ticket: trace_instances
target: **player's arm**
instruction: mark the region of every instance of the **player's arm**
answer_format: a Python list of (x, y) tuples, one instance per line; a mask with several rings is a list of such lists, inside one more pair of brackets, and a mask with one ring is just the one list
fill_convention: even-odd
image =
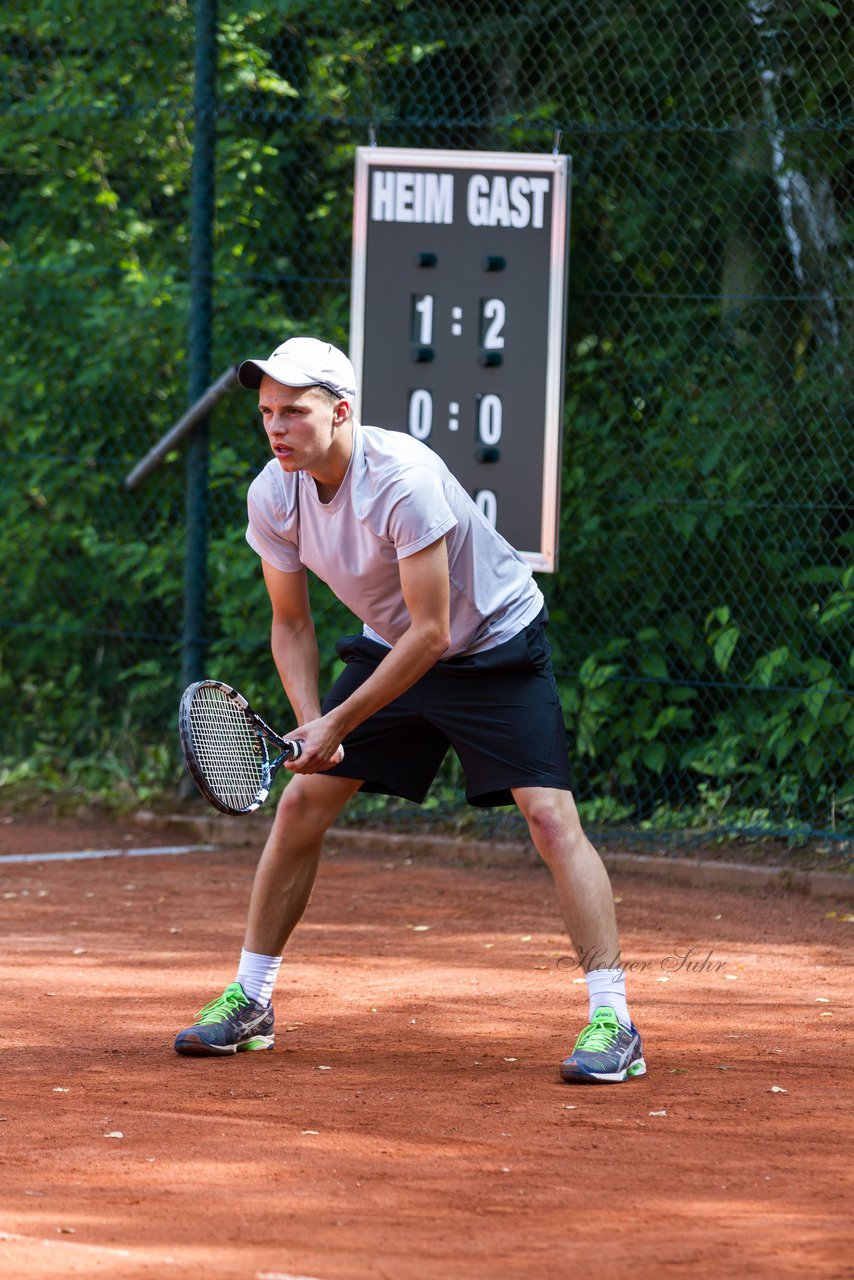
[(283, 572), (266, 561), (262, 561), (264, 578), (272, 608), (271, 645), (273, 657), (285, 691), (298, 722), (308, 722), (320, 716), (319, 680), (319, 654), (309, 600), (306, 571), (302, 569), (295, 572)]
[(341, 738), (376, 711), (408, 689), (442, 657), (450, 641), (450, 585), (446, 542), (444, 538), (399, 562), (402, 593), (411, 620), (410, 625), (371, 676), (343, 703), (331, 713)]
[(348, 699), (313, 723), (300, 725), (299, 735), (305, 742), (304, 755), (293, 767), (296, 772), (311, 772), (320, 767), (315, 761), (328, 759), (331, 752), (353, 728), (408, 689), (440, 659), (450, 643), (450, 582), (445, 537), (399, 562), (402, 594), (410, 617), (410, 625), (369, 678)]

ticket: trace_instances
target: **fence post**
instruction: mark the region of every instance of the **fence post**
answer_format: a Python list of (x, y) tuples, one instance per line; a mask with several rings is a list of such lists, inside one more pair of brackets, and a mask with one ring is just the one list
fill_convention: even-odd
[[(191, 223), (190, 310), (188, 343), (189, 365), (189, 401), (191, 405), (204, 393), (210, 382), (212, 331), (213, 233), (216, 126), (216, 66), (217, 0), (196, 0), (196, 31), (193, 150), (191, 188)], [(186, 458), (185, 555), (183, 654), (183, 687), (203, 676), (206, 623), (208, 512), (208, 418), (204, 419), (190, 435)]]

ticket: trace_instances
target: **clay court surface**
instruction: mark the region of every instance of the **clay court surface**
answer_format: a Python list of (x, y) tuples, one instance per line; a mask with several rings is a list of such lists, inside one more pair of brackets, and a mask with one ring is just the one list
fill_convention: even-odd
[[(486, 1280), (607, 1275), (641, 1277), (838, 1277), (854, 1275), (851, 1217), (851, 904), (775, 891), (686, 887), (628, 874), (613, 876), (633, 1013), (644, 1034), (649, 1075), (627, 1085), (580, 1088), (560, 1084), (556, 1069), (586, 1017), (586, 998), (560, 928), (546, 871), (535, 865), (467, 866), (389, 851), (366, 834), (363, 851), (329, 856), (276, 988), (277, 1048), (224, 1060), (181, 1059), (171, 1049), (174, 1033), (233, 977), (256, 852), (252, 849), (71, 861), (0, 863), (3, 916), (0, 1111), (0, 1270), (4, 1277), (215, 1277), (332, 1280)], [(17, 819), (0, 826), (0, 854), (173, 845), (176, 837), (150, 828)]]

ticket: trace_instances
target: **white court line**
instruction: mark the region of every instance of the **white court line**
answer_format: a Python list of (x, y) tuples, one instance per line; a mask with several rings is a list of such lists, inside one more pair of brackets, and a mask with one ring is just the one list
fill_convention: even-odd
[(200, 852), (218, 851), (220, 846), (208, 844), (197, 844), (188, 846), (170, 846), (146, 848), (113, 849), (37, 854), (0, 854), (0, 865), (15, 863), (33, 863), (59, 861), (73, 861), (112, 858), (121, 856), (132, 857), (179, 855)]
[(310, 1277), (302, 1275), (295, 1275), (290, 1273), (262, 1271), (257, 1273), (256, 1280), (318, 1280), (318, 1277)]
[[(149, 1260), (152, 1256), (152, 1251), (148, 1249), (142, 1251), (90, 1244), (71, 1240), (46, 1238), (8, 1232), (0, 1230), (0, 1242), (31, 1244), (49, 1247), (69, 1247), (76, 1250), (102, 1254), (125, 1259), (135, 1258), (141, 1261)], [(275, 1271), (258, 1271), (255, 1280), (318, 1280), (318, 1278)], [(170, 1256), (155, 1255), (156, 1262), (177, 1266), (180, 1260)]]
[[(145, 1251), (141, 1254), (125, 1249), (107, 1246), (96, 1245), (71, 1240), (46, 1238), (8, 1232), (0, 1231), (0, 1242), (18, 1243), (40, 1245), (48, 1247), (69, 1247), (76, 1250), (106, 1254), (113, 1257), (130, 1258), (137, 1256), (144, 1259), (150, 1256), (150, 1251)], [(155, 1255), (158, 1262), (176, 1264), (178, 1260), (172, 1257), (163, 1257)]]

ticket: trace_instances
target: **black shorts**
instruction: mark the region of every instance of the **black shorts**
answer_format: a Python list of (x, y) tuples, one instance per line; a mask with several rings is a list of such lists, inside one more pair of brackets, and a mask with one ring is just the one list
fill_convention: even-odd
[[(486, 652), (440, 661), (404, 693), (356, 727), (344, 740), (345, 759), (325, 774), (363, 780), (362, 791), (399, 796), (421, 804), (450, 746), (456, 752), (464, 772), (468, 802), (483, 807), (512, 804), (511, 787), (550, 787), (571, 791), (566, 734), (545, 632), (546, 610), (514, 638)], [(323, 701), (323, 712), (331, 711), (360, 686), (389, 652), (384, 646), (361, 635), (342, 638), (335, 647), (346, 666)]]

